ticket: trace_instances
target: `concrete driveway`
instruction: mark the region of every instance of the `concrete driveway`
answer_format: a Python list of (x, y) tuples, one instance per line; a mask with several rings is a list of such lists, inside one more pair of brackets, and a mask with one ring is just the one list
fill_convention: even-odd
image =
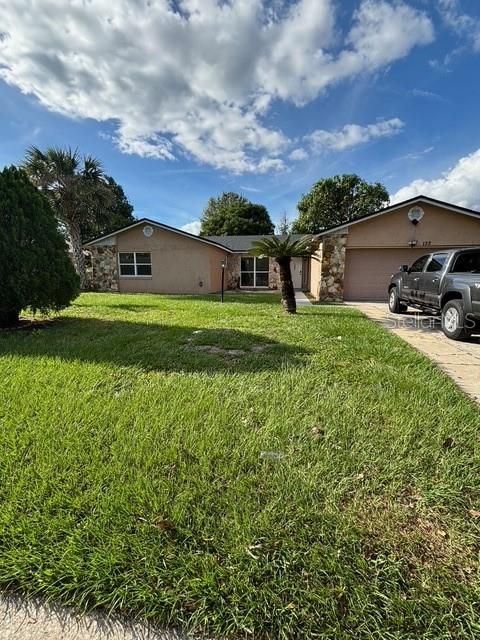
[(350, 306), (357, 308), (367, 316), (399, 336), (439, 365), (457, 384), (460, 388), (476, 401), (480, 403), (480, 336), (474, 336), (469, 342), (456, 342), (445, 337), (441, 329), (440, 319), (426, 315), (418, 311), (409, 310), (406, 314), (391, 314), (386, 303), (366, 303), (346, 303)]

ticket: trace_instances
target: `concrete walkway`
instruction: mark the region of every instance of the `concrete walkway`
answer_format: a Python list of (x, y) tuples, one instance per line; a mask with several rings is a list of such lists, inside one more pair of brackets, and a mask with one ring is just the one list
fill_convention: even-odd
[(307, 306), (312, 304), (308, 297), (300, 290), (295, 290), (295, 298), (297, 306)]
[(142, 624), (130, 622), (116, 618), (110, 618), (103, 614), (76, 615), (68, 609), (45, 604), (37, 600), (29, 600), (18, 597), (0, 595), (0, 640), (188, 640), (188, 637), (174, 631), (164, 631), (154, 630)]
[(445, 337), (441, 329), (440, 319), (432, 316), (425, 315), (418, 311), (410, 311), (405, 314), (391, 314), (386, 303), (346, 303), (361, 311), (370, 318), (390, 330), (430, 358), (452, 378), (462, 390), (480, 404), (480, 337), (474, 336), (469, 342), (459, 342), (451, 340)]

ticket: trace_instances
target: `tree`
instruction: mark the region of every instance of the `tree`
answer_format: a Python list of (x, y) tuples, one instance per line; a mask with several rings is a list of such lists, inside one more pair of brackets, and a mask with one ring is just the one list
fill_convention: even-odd
[(227, 192), (218, 197), (210, 199), (202, 215), (200, 235), (251, 235), (270, 234), (274, 233), (274, 227), (267, 210), (263, 205), (253, 203), (243, 196), (232, 192)]
[(285, 238), (280, 238), (276, 236), (272, 236), (252, 243), (251, 255), (273, 257), (279, 266), (282, 303), (287, 313), (296, 314), (296, 308), (295, 293), (291, 271), (291, 258), (296, 257), (310, 257), (314, 251), (312, 238), (308, 237), (296, 240), (289, 236)]
[(371, 213), (387, 205), (389, 201), (389, 195), (385, 187), (380, 183), (368, 183), (355, 174), (343, 174), (320, 180), (312, 188), (309, 193), (303, 195), (297, 206), (299, 213), (298, 219), (294, 222), (292, 230), (296, 233), (317, 233), (327, 228), (342, 224)]
[(280, 219), (277, 225), (277, 229), (276, 229), (279, 235), (287, 235), (291, 232), (290, 231), (292, 225), (287, 215), (287, 211), (284, 211), (281, 215)]
[(0, 325), (9, 326), (18, 323), (20, 313), (22, 309), (45, 312), (57, 311), (68, 306), (78, 293), (78, 278), (68, 254), (67, 245), (59, 230), (54, 214), (46, 197), (33, 186), (25, 172), (12, 166), (0, 171)]
[(62, 224), (71, 247), (73, 261), (80, 278), (80, 285), (82, 289), (86, 288), (86, 280), (85, 261), (83, 251), (82, 224), (88, 224), (95, 220), (99, 212), (112, 206), (114, 198), (111, 190), (107, 184), (101, 164), (95, 157), (87, 156), (81, 158), (77, 150), (54, 148), (49, 148), (44, 152), (35, 147), (31, 147), (27, 150), (24, 167), (34, 185), (38, 187), (48, 198), (58, 221)]
[(105, 176), (106, 182), (106, 186), (111, 190), (112, 196), (112, 201), (111, 205), (97, 211), (92, 219), (86, 219), (81, 222), (81, 233), (83, 241), (87, 241), (96, 237), (110, 233), (115, 230), (135, 222), (134, 209), (124, 192), (122, 187), (110, 176)]

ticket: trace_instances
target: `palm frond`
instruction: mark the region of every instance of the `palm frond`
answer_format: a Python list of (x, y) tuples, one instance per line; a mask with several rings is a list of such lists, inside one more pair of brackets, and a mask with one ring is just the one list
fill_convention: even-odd
[(261, 255), (275, 258), (290, 257), (310, 257), (315, 250), (313, 235), (295, 239), (290, 235), (286, 236), (269, 236), (252, 243), (252, 248), (250, 252), (253, 255), (259, 256)]
[(101, 163), (98, 159), (90, 155), (88, 155), (83, 157), (83, 168), (81, 172), (82, 176), (90, 180), (99, 181), (103, 181), (104, 177), (104, 171)]

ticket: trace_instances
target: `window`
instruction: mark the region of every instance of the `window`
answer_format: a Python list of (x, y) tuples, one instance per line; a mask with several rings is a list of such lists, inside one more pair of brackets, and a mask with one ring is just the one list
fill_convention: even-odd
[(151, 253), (133, 252), (123, 252), (119, 254), (119, 258), (120, 276), (152, 276), (151, 261)]
[(422, 272), (430, 256), (426, 255), (416, 260), (410, 268), (409, 272)]
[(269, 257), (254, 257), (246, 256), (241, 258), (241, 287), (268, 287), (269, 273)]
[(471, 252), (460, 253), (457, 257), (454, 265), (450, 272), (455, 273), (480, 273), (480, 251), (469, 251)]
[(441, 271), (446, 261), (448, 254), (442, 253), (434, 254), (426, 270), (428, 272), (434, 272)]

